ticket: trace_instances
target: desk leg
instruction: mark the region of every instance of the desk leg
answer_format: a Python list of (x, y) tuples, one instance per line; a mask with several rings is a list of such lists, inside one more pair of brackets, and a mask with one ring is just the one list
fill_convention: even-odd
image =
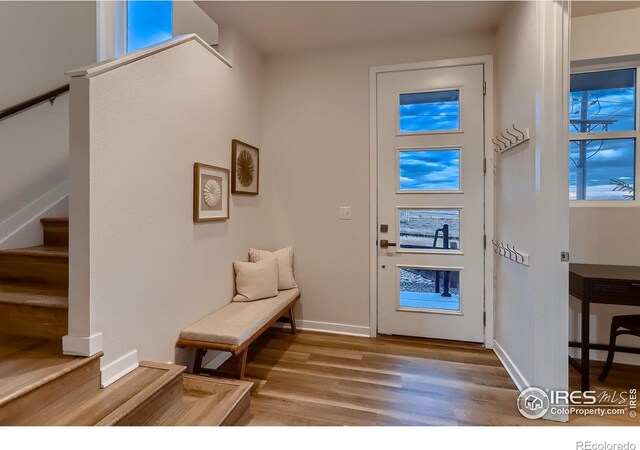
[(590, 382), (589, 378), (590, 374), (590, 303), (584, 299), (582, 300), (581, 323), (581, 389), (583, 392), (589, 390), (590, 386)]

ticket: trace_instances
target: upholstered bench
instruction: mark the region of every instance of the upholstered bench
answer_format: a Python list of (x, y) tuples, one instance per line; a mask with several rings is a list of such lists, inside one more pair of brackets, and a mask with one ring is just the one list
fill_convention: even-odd
[[(220, 372), (202, 367), (202, 360), (206, 350), (226, 351), (239, 356), (237, 377), (243, 379), (246, 366), (248, 346), (273, 324), (280, 319), (290, 323), (292, 334), (296, 333), (294, 314), (294, 308), (300, 297), (300, 291), (296, 288), (280, 291), (276, 297), (248, 302), (232, 302), (184, 329), (181, 333), (176, 346), (180, 348), (192, 347), (196, 349), (193, 373), (216, 374)], [(283, 317), (288, 312), (290, 317)]]

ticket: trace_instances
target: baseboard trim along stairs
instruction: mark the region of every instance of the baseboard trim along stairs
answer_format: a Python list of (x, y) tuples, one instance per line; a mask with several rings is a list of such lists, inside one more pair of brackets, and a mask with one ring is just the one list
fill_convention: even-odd
[[(245, 424), (250, 416), (249, 399), (252, 383), (241, 381), (186, 374), (184, 366), (143, 361), (138, 364), (137, 352), (133, 351), (105, 368), (102, 375), (107, 375), (101, 385), (100, 352), (88, 357), (64, 355), (62, 349), (63, 336), (67, 343), (75, 337), (67, 335), (68, 307), (68, 218), (41, 219), (44, 237), (42, 246), (17, 249), (0, 250), (0, 389), (0, 425), (111, 426), (137, 425), (174, 426), (207, 425), (212, 426)], [(77, 346), (92, 345), (86, 339)], [(96, 334), (94, 341), (99, 341), (101, 336)]]

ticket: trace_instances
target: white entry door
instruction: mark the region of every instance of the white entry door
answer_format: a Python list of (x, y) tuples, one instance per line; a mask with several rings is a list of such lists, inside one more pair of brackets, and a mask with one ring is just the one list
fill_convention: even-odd
[(378, 333), (478, 342), (484, 341), (484, 93), (484, 73), (482, 64), (465, 66), (377, 73), (378, 236)]

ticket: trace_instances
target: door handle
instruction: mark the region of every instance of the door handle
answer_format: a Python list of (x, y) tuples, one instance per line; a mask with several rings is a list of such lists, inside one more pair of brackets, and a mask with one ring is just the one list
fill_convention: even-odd
[(396, 247), (396, 243), (389, 242), (388, 240), (380, 240), (380, 248)]

